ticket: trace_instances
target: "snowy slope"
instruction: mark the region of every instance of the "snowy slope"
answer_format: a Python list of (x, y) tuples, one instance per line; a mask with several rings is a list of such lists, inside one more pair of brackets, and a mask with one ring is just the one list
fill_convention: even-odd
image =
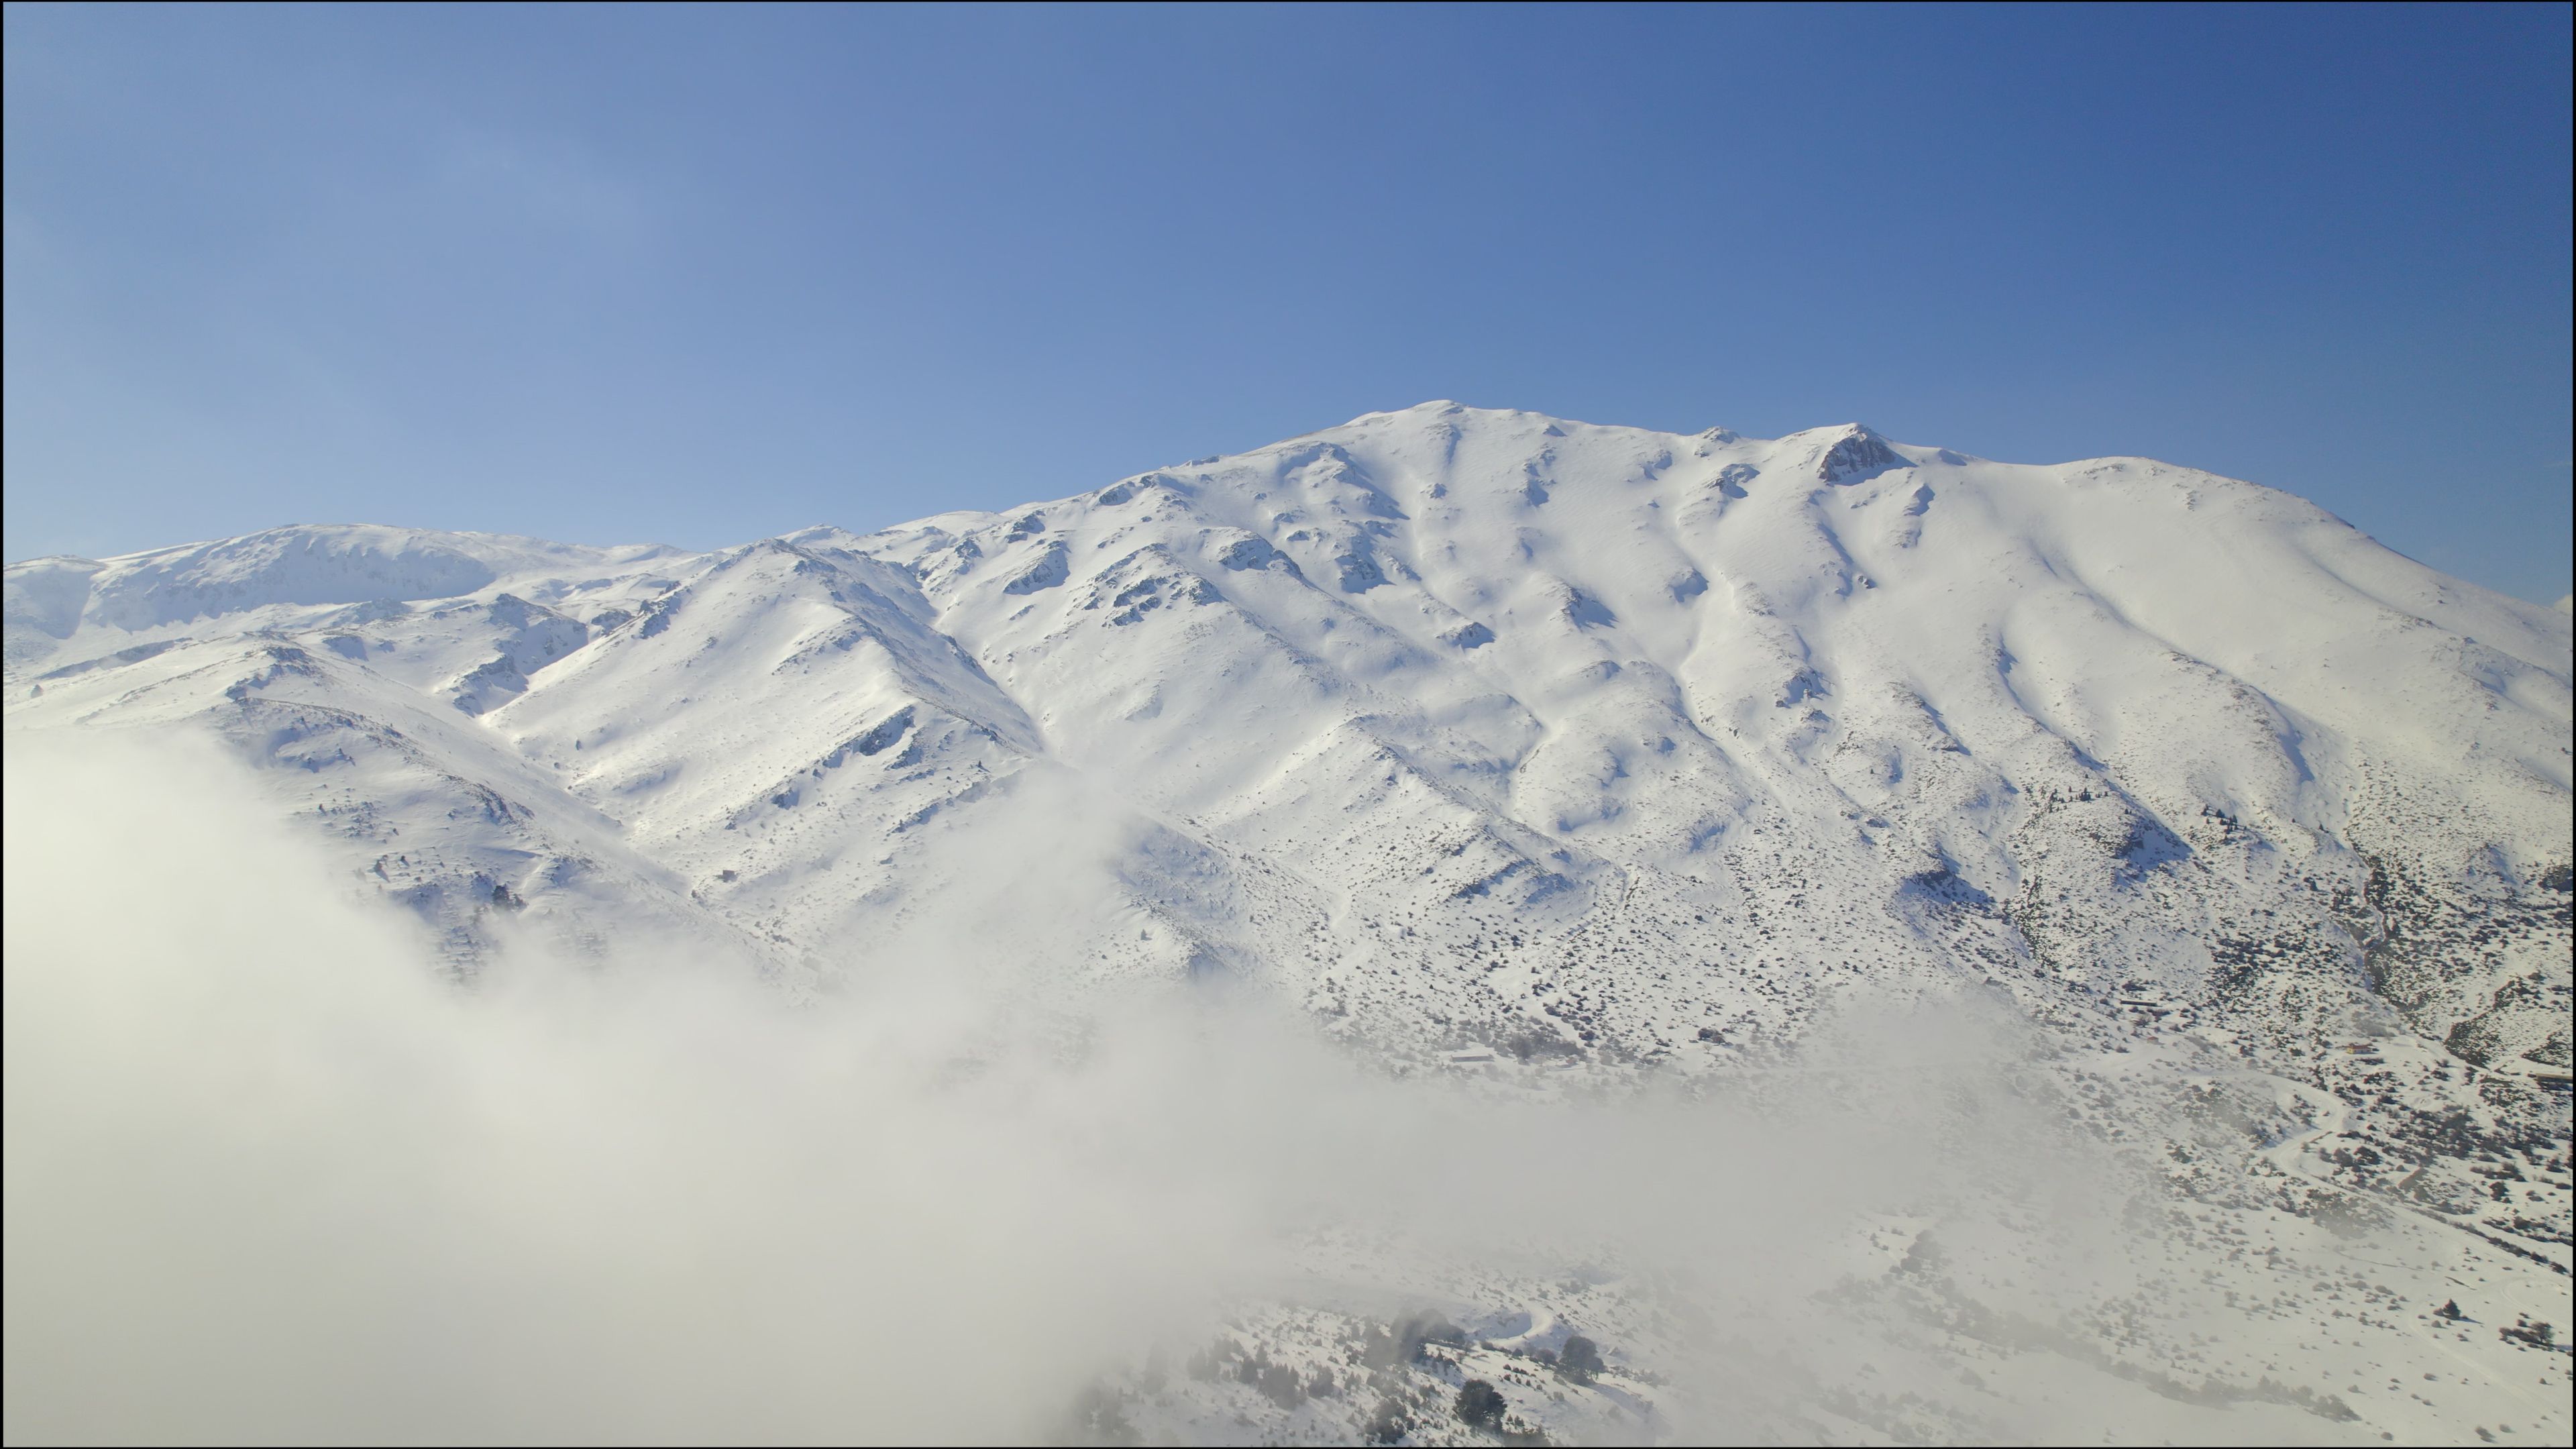
[[(271, 770), (280, 803), (341, 841), (351, 871), (413, 907), (467, 972), (504, 915), (594, 943), (631, 918), (825, 986), (980, 851), (1019, 862), (1030, 797), (1078, 781), (1115, 896), (1055, 933), (1066, 985), (1221, 976), (1294, 1005), (1331, 1032), (1399, 1062), (1616, 1080), (1746, 1072), (1838, 998), (1998, 992), (2084, 1049), (2186, 1076), (2252, 1071), (2289, 1106), (2248, 1150), (2292, 1177), (2443, 1221), (2562, 1285), (2568, 1262), (2571, 620), (2435, 573), (2282, 492), (2142, 459), (2006, 465), (1838, 425), (1774, 439), (1667, 434), (1435, 403), (993, 514), (952, 514), (860, 536), (825, 527), (705, 555), (367, 527), (300, 528), (104, 561), (40, 559), (7, 570), (7, 711), (11, 730), (184, 724), (217, 730)], [(2502, 1192), (2479, 1164), (2520, 1163)]]
[[(2565, 1068), (2567, 1045), (2530, 1014), (2562, 1006), (2570, 719), (2568, 619), (2434, 574), (2286, 494), (2137, 459), (2030, 468), (1894, 444), (1854, 425), (1755, 441), (1720, 430), (1684, 437), (1434, 403), (1046, 504), (853, 536), (825, 529), (708, 556), (363, 527), (292, 529), (108, 561), (42, 559), (8, 571), (10, 717), (19, 726), (188, 712), (196, 679), (233, 714), (295, 696), (377, 722), (422, 709), (441, 718), (441, 767), (524, 807), (593, 812), (730, 921), (824, 970), (857, 917), (902, 898), (913, 840), (963, 830), (1034, 761), (1104, 786), (1132, 813), (1134, 908), (1166, 922), (1159, 970), (1222, 965), (1382, 1041), (1706, 1064), (1735, 1040), (1784, 1027), (1837, 981), (1994, 975), (2112, 1017), (2119, 998), (2308, 1050), (2331, 1044), (2338, 1011), (2396, 1009), (2411, 1030), (2501, 1063)], [(531, 903), (549, 890), (535, 865), (508, 888)]]

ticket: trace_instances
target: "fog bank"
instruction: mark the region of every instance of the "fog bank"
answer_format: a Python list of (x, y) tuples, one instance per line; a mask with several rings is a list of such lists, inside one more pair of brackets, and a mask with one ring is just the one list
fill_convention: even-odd
[[(1074, 1014), (1042, 949), (1050, 912), (1079, 911), (1107, 853), (1073, 797), (1033, 796), (1025, 859), (992, 863), (893, 941), (853, 944), (842, 989), (802, 1000), (723, 960), (675, 958), (638, 939), (576, 961), (524, 942), (469, 985), (442, 971), (416, 928), (295, 833), (227, 756), (165, 738), (9, 739), (6, 783), (6, 1434), (13, 1440), (1026, 1440), (1064, 1433), (1084, 1388), (1163, 1349), (1185, 1353), (1246, 1300), (1314, 1301), (1394, 1314), (1445, 1274), (1552, 1273), (1603, 1262), (1652, 1278), (1677, 1307), (1666, 1336), (1676, 1424), (1722, 1436), (1729, 1402), (1784, 1392), (1773, 1369), (1730, 1368), (1710, 1330), (1756, 1311), (1833, 1336), (1815, 1296), (1847, 1274), (1853, 1225), (1877, 1215), (2010, 1208), (2010, 1234), (2116, 1259), (2121, 1176), (2050, 1125), (2049, 1106), (2011, 1078), (2031, 1047), (2014, 1024), (1968, 1008), (1847, 1022), (1773, 1090), (1713, 1095), (1647, 1086), (1608, 1102), (1508, 1084), (1397, 1078), (1247, 992), (1181, 985), (1114, 992)], [(1323, 1241), (1363, 1244), (1407, 1274), (1325, 1266)], [(1049, 884), (1002, 909), (1000, 885), (1023, 876)], [(1463, 1287), (1433, 1306), (1473, 1311)]]

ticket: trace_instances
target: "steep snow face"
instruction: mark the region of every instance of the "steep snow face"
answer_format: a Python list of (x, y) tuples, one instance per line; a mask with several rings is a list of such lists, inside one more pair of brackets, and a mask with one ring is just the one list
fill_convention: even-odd
[[(1436, 403), (1030, 509), (873, 536), (853, 546), (914, 569), (944, 628), (1032, 711), (1052, 756), (1105, 779), (1217, 851), (1294, 865), (1308, 922), (1362, 922), (1315, 957), (1370, 963), (1301, 973), (1318, 1004), (1372, 996), (1419, 1028), (1662, 1055), (1763, 1023), (1734, 976), (1806, 1000), (1844, 969), (1883, 983), (1943, 959), (1982, 978), (1989, 948), (2027, 959), (2054, 986), (2196, 1012), (2255, 989), (2239, 958), (2287, 961), (2344, 989), (2371, 977), (2419, 1029), (2444, 1038), (2526, 973), (2523, 951), (2364, 972), (2358, 953), (2389, 944), (2370, 895), (2401, 879), (2466, 913), (2553, 909), (2547, 882), (2568, 858), (2568, 633), (2562, 617), (2440, 577), (2277, 491), (2136, 459), (2026, 468), (1894, 444), (1854, 425), (1756, 441), (1719, 430), (1688, 438)], [(1634, 951), (1692, 958), (1693, 986), (1597, 979), (1581, 1005), (1538, 987), (1572, 939), (1635, 932)], [(1486, 904), (1521, 912), (1508, 968), (1409, 995), (1480, 955)], [(1748, 945), (1748, 925), (1763, 914), (1806, 944)], [(1925, 934), (1965, 933), (1927, 954)]]
[(797, 976), (829, 977), (979, 848), (1013, 833), (1009, 803), (1045, 781), (1079, 780), (1113, 856), (1116, 901), (1062, 944), (1067, 976), (1229, 974), (1389, 1052), (1715, 1072), (1856, 986), (1902, 993), (1995, 989), (2110, 1042), (2170, 1033), (2272, 1055), (2303, 1080), (2334, 1079), (2357, 1046), (2396, 1031), (2515, 1079), (2569, 1070), (2570, 619), (2440, 576), (2287, 494), (2142, 459), (2005, 465), (1837, 425), (1774, 439), (1656, 433), (1436, 402), (1054, 501), (853, 535), (825, 527), (708, 556), (351, 526), (286, 530), (121, 559), (13, 564), (7, 578), (11, 728), (195, 718), (225, 729), (348, 843), (352, 864), (422, 908), (468, 962), (493, 911), (605, 910), (626, 891)]
[(895, 838), (955, 799), (970, 801), (1040, 752), (1031, 722), (956, 643), (929, 623), (931, 611), (909, 571), (814, 540), (761, 542), (720, 556), (491, 717), (491, 726), (528, 758), (546, 763), (572, 794), (625, 822), (629, 838), (694, 876), (724, 910), (760, 916), (765, 932), (859, 926), (848, 919)]

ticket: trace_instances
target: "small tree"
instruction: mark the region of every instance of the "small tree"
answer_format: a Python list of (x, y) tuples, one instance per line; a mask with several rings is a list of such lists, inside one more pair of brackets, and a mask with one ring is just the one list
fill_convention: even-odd
[(1262, 1367), (1255, 1383), (1256, 1388), (1266, 1397), (1283, 1408), (1294, 1408), (1305, 1396), (1294, 1369), (1284, 1363)]
[(1607, 1368), (1596, 1344), (1586, 1336), (1574, 1335), (1567, 1340), (1559, 1354), (1558, 1365), (1560, 1372), (1575, 1381), (1588, 1383)]
[(1464, 1384), (1456, 1402), (1456, 1412), (1459, 1419), (1470, 1426), (1499, 1432), (1507, 1406), (1505, 1400), (1490, 1382), (1472, 1378)]

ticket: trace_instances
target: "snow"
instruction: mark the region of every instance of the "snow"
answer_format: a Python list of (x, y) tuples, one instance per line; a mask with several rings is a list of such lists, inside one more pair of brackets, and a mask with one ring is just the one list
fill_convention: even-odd
[[(2443, 1277), (2470, 1271), (2543, 1318), (2567, 1275), (2571, 617), (2437, 574), (2289, 494), (2141, 458), (2020, 466), (1890, 440), (1854, 423), (1769, 439), (1651, 432), (1437, 402), (995, 513), (955, 512), (859, 536), (825, 525), (711, 554), (349, 525), (292, 528), (106, 560), (38, 559), (7, 569), (6, 713), (11, 732), (183, 725), (226, 738), (359, 877), (421, 915), (466, 976), (489, 949), (496, 887), (570, 942), (634, 921), (756, 960), (789, 991), (828, 990), (968, 846), (1001, 839), (1013, 800), (1073, 778), (1119, 844), (1113, 909), (1060, 942), (1066, 991), (1220, 976), (1310, 1015), (1320, 1029), (1382, 1060), (1512, 1082), (1743, 1081), (1841, 1001), (1996, 994), (2065, 1040), (2069, 1081), (2223, 1093), (2246, 1123), (2225, 1154), (2277, 1204), (2211, 1186), (2194, 1231), (2222, 1244), (2267, 1234), (2325, 1274), (2334, 1243), (2300, 1205), (2341, 1192), (2389, 1205), (2415, 1255), (2369, 1354), (2527, 1369), (2533, 1355), (2420, 1326)], [(2181, 1436), (2343, 1431), (2286, 1398), (2191, 1409), (2102, 1372)], [(1885, 1222), (1854, 1237), (1853, 1272), (1891, 1296), (1914, 1282)], [(2471, 1419), (2373, 1393), (2368, 1431), (2458, 1436)], [(1975, 1371), (2027, 1406), (2062, 1401), (2017, 1348)], [(1513, 1402), (1612, 1434), (1606, 1390)], [(2566, 1435), (2564, 1396), (2505, 1415), (2528, 1435)], [(1500, 1375), (1531, 1327), (1461, 1353)], [(2361, 1339), (2301, 1377), (2345, 1391)], [(1312, 1315), (1273, 1336), (1332, 1355)], [(1559, 1313), (1523, 1283), (1529, 1325)], [(1975, 1435), (1973, 1414), (1926, 1432)]]

